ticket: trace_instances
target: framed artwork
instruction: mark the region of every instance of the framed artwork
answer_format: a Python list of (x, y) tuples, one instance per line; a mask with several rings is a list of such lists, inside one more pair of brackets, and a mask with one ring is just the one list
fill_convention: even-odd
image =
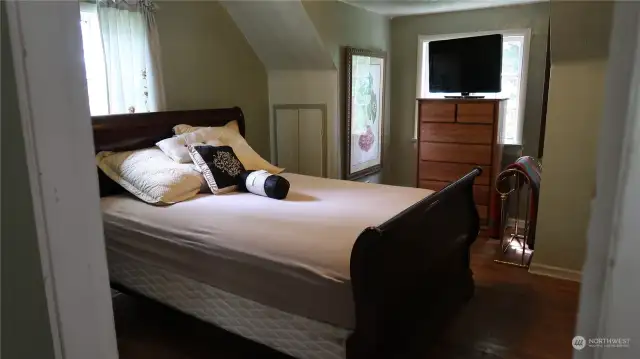
[(345, 107), (346, 118), (345, 175), (346, 179), (356, 179), (382, 170), (383, 125), (385, 82), (386, 53), (346, 47)]

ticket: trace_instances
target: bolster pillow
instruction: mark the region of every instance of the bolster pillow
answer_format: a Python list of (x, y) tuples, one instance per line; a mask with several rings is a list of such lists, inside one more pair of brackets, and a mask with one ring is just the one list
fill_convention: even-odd
[(276, 199), (284, 199), (287, 195), (291, 184), (283, 177), (277, 175), (273, 175), (264, 170), (244, 171), (239, 176), (239, 181), (237, 189), (244, 192), (250, 192), (259, 195), (265, 196)]

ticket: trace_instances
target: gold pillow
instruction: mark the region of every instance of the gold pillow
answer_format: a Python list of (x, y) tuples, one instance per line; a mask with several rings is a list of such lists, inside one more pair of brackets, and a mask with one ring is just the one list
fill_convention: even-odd
[(195, 170), (193, 164), (178, 164), (156, 147), (133, 151), (119, 152), (112, 152), (104, 151), (97, 154), (96, 159), (98, 167), (110, 178), (134, 195), (147, 203), (162, 205), (172, 204), (192, 198), (200, 191), (205, 182), (202, 174)]
[[(209, 128), (207, 127), (195, 127), (185, 124), (180, 124), (173, 127), (173, 131), (175, 135), (181, 135), (186, 133), (190, 133), (204, 128)], [(237, 121), (234, 120), (229, 122), (223, 126), (217, 127), (212, 128), (225, 128), (233, 130), (240, 134), (239, 127)]]
[[(176, 136), (173, 138), (184, 136), (198, 136), (199, 141), (195, 140), (189, 144), (203, 143), (216, 146), (230, 146), (246, 170), (264, 170), (272, 174), (279, 174), (285, 170), (273, 165), (261, 157), (258, 153), (253, 150), (239, 131), (237, 121), (232, 121), (221, 127), (194, 127), (183, 124), (175, 126), (173, 129)], [(185, 161), (188, 154), (185, 146), (175, 147), (178, 156), (171, 155), (172, 159), (175, 157)], [(208, 135), (199, 136), (197, 135), (206, 131), (213, 131), (215, 129), (215, 137)], [(210, 139), (216, 142), (209, 141)], [(158, 145), (162, 144), (159, 141)]]

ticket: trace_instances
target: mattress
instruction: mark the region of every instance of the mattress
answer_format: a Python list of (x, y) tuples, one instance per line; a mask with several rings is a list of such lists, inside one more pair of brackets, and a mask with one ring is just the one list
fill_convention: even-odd
[(300, 359), (345, 359), (345, 343), (350, 333), (348, 330), (295, 315), (275, 309), (152, 265), (138, 261), (124, 254), (109, 250), (108, 254), (110, 279), (131, 290), (193, 316), (244, 337)]
[(280, 201), (247, 193), (234, 193), (222, 195), (200, 195), (191, 200), (166, 207), (153, 206), (126, 195), (103, 197), (101, 202), (107, 247), (141, 261), (285, 312), (348, 329), (354, 328), (355, 321), (349, 271), (351, 249), (361, 231), (370, 226), (377, 226), (433, 192), (429, 190), (325, 179), (288, 173), (283, 175), (292, 184), (287, 200)]

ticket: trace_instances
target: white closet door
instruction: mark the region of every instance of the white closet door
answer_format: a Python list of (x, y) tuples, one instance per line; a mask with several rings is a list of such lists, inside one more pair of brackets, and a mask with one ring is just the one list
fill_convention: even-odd
[(321, 109), (299, 109), (299, 142), (298, 173), (308, 175), (320, 177), (324, 176), (323, 166), (324, 160), (323, 131), (323, 118)]
[(299, 169), (298, 165), (299, 161), (298, 134), (298, 109), (278, 109), (276, 112), (277, 160), (277, 165), (280, 167), (285, 168), (287, 172), (299, 173)]

